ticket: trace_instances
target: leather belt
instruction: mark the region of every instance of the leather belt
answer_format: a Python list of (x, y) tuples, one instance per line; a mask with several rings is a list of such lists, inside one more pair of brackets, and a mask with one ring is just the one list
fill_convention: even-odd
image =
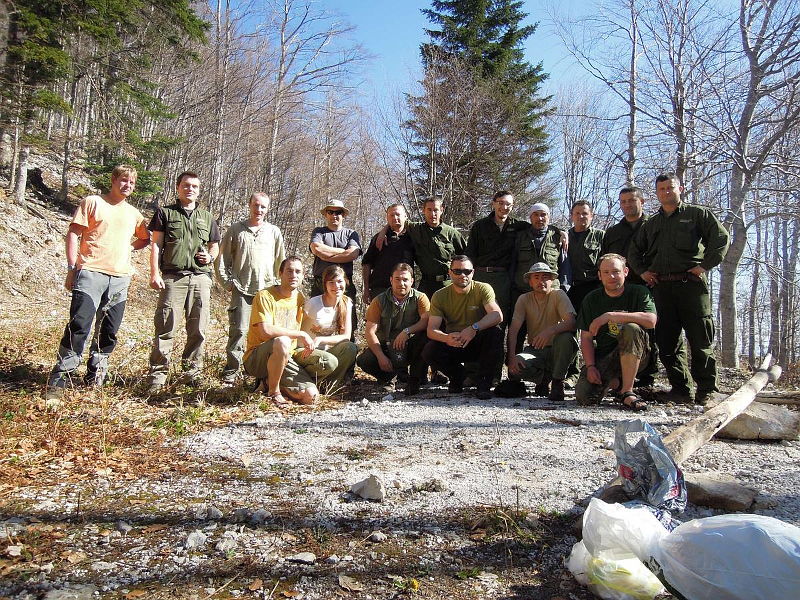
[(442, 282), (446, 280), (448, 276), (444, 275), (438, 275), (433, 277), (429, 277), (423, 276), (421, 280), (425, 281)]
[(702, 282), (702, 279), (696, 275), (692, 273), (686, 272), (678, 273), (658, 274), (658, 281), (675, 282), (688, 282), (686, 281)]
[(475, 267), (475, 270), (478, 271), (490, 273), (495, 272), (506, 272), (508, 269), (504, 267), (496, 267), (489, 266), (485, 267)]

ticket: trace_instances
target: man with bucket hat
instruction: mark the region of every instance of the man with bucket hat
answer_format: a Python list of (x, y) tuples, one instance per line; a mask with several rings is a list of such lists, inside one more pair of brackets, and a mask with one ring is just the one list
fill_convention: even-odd
[[(517, 300), (510, 322), (507, 357), (509, 376), (512, 380), (530, 380), (536, 383), (536, 396), (546, 396), (552, 401), (564, 401), (564, 382), (569, 366), (577, 356), (578, 346), (575, 335), (576, 327), (576, 311), (564, 290), (552, 288), (559, 273), (544, 262), (535, 262), (524, 275), (531, 291), (521, 295)], [(524, 323), (527, 327), (527, 343), (521, 353), (516, 353), (517, 338)]]
[(313, 279), (310, 293), (311, 297), (321, 295), (324, 291), (322, 283), (322, 273), (328, 266), (335, 265), (340, 267), (344, 270), (348, 280), (345, 292), (352, 300), (353, 310), (352, 331), (356, 331), (357, 322), (355, 309), (357, 294), (353, 279), (353, 262), (362, 254), (362, 250), (359, 233), (343, 226), (343, 220), (350, 213), (342, 201), (337, 199), (331, 199), (320, 211), (326, 220), (326, 226), (317, 227), (312, 231), (309, 248), (314, 256), (312, 273)]

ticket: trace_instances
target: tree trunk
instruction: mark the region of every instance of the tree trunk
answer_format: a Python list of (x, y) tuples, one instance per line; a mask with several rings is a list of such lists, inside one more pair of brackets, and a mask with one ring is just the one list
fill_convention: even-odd
[(756, 236), (755, 257), (752, 261), (753, 268), (751, 288), (749, 302), (748, 327), (748, 337), (747, 341), (748, 355), (748, 363), (753, 367), (755, 366), (756, 354), (756, 340), (758, 301), (760, 278), (760, 258), (762, 254), (761, 235), (761, 223), (759, 219), (760, 209), (759, 202), (757, 196), (754, 208), (755, 232)]
[(13, 195), (15, 203), (24, 206), (26, 205), (25, 196), (27, 181), (27, 173), (28, 161), (30, 150), (29, 146), (25, 146), (20, 150), (17, 165), (17, 171), (14, 180), (15, 182)]
[(781, 338), (780, 303), (775, 301), (779, 296), (779, 271), (777, 268), (780, 258), (779, 245), (780, 223), (779, 218), (775, 216), (772, 231), (772, 238), (771, 253), (772, 259), (769, 263), (770, 291), (770, 298), (774, 300), (770, 303), (770, 334), (768, 348), (769, 352), (775, 356), (779, 356), (781, 347)]

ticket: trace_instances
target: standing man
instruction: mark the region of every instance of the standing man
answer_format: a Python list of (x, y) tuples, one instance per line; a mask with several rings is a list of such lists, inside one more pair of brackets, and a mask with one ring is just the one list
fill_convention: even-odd
[(176, 187), (177, 201), (168, 207), (158, 207), (149, 225), (152, 241), (150, 263), (150, 288), (160, 291), (154, 319), (155, 331), (153, 346), (150, 356), (149, 393), (157, 393), (163, 388), (168, 376), (170, 354), (177, 329), (184, 317), (187, 339), (182, 355), (182, 366), (189, 381), (194, 385), (201, 381), (205, 335), (210, 315), (210, 297), (212, 265), (218, 254), (220, 237), (218, 226), (211, 213), (197, 205), (200, 189), (200, 180), (196, 173), (187, 171), (178, 175)]
[(713, 354), (714, 326), (706, 272), (719, 264), (728, 250), (729, 235), (710, 209), (686, 204), (680, 197), (684, 189), (676, 173), (665, 173), (656, 177), (656, 194), (661, 205), (660, 209), (643, 224), (633, 239), (629, 253), (632, 267), (652, 290), (656, 306), (659, 311), (659, 321), (655, 332), (661, 360), (665, 367), (671, 388), (665, 399), (680, 402), (692, 401), (691, 391), (685, 351), (681, 347), (680, 340), (681, 330), (685, 332), (691, 355), (691, 375), (696, 385), (695, 402), (705, 403), (713, 392), (717, 391), (717, 368)]
[(615, 390), (625, 408), (635, 411), (645, 410), (648, 406), (633, 390), (635, 376), (648, 364), (649, 346), (646, 330), (656, 326), (656, 310), (651, 296), (643, 286), (627, 285), (625, 279), (628, 269), (622, 256), (615, 254), (608, 254), (601, 257), (598, 271), (602, 287), (587, 294), (578, 317), (581, 350), (585, 364), (576, 387), (576, 401), (581, 405), (598, 404), (608, 390)]
[[(301, 329), (301, 323), (305, 298), (299, 289), (303, 282), (304, 270), (301, 258), (291, 255), (279, 265), (279, 283), (258, 292), (254, 297), (247, 341), (247, 350), (244, 356), (244, 369), (258, 380), (257, 390), (261, 389), (272, 402), (281, 409), (289, 405), (284, 393), (292, 400), (304, 405), (311, 404), (318, 398), (319, 392), (316, 383), (331, 374), (339, 364), (337, 358), (328, 352), (314, 348), (314, 342), (310, 335)], [(297, 350), (298, 341), (303, 348)]]
[(536, 203), (531, 207), (530, 220), (530, 226), (524, 228), (516, 236), (513, 252), (513, 287), (512, 300), (514, 305), (518, 296), (530, 291), (525, 275), (529, 266), (538, 262), (543, 262), (559, 274), (557, 279), (553, 281), (553, 288), (557, 289), (566, 286), (570, 281), (569, 264), (567, 258), (565, 237), (563, 232), (558, 228), (550, 224), (550, 209), (545, 203)]
[(423, 209), (424, 223), (409, 223), (409, 235), (413, 243), (416, 259), (422, 275), (422, 279), (417, 288), (431, 298), (434, 292), (442, 288), (448, 280), (448, 273), (450, 262), (453, 256), (463, 254), (466, 249), (466, 243), (461, 233), (451, 226), (441, 223), (445, 208), (440, 197), (430, 197), (423, 202)]
[(591, 227), (593, 212), (591, 205), (585, 200), (579, 200), (572, 205), (570, 213), (573, 227), (568, 230), (569, 244), (568, 254), (572, 277), (571, 286), (568, 292), (569, 297), (575, 309), (579, 312), (584, 298), (590, 291), (600, 287), (597, 272), (599, 259), (601, 252), (604, 234), (603, 230)]
[(449, 377), (448, 393), (461, 393), (463, 389), (465, 362), (477, 361), (479, 365), (476, 396), (480, 399), (488, 399), (492, 397), (491, 387), (494, 363), (498, 355), (502, 356), (503, 348), (502, 332), (498, 326), (504, 317), (496, 302), (492, 288), (486, 283), (473, 281), (473, 264), (466, 255), (457, 255), (452, 258), (449, 270), (452, 284), (434, 293), (427, 328), (428, 342), (423, 351), (423, 359), (435, 369), (441, 371)]
[(399, 373), (409, 372), (405, 393), (410, 396), (419, 393), (421, 382), (427, 371), (427, 366), (421, 358), (421, 352), (427, 341), (426, 332), (430, 303), (426, 295), (413, 288), (413, 267), (406, 263), (399, 263), (395, 267), (391, 277), (391, 287), (373, 299), (367, 310), (366, 317), (365, 336), (368, 347), (358, 356), (357, 363), (362, 370), (376, 378), (386, 391), (394, 391), (393, 379)]
[[(576, 313), (566, 293), (559, 289), (553, 289), (552, 285), (558, 274), (545, 263), (539, 262), (531, 266), (525, 275), (531, 291), (520, 296), (517, 300), (509, 329), (507, 359), (509, 378), (536, 381), (535, 395), (546, 396), (552, 401), (564, 401), (564, 381), (569, 367), (577, 356), (578, 346), (575, 335), (576, 327)], [(528, 344), (521, 353), (516, 353), (517, 338), (524, 323), (528, 333)]]
[(492, 212), (487, 216), (476, 221), (471, 227), (467, 243), (466, 252), (475, 266), (474, 280), (487, 283), (493, 288), (496, 300), (507, 320), (511, 313), (511, 273), (515, 241), (518, 233), (529, 228), (528, 222), (512, 217), (511, 213), (514, 203), (514, 198), (510, 191), (503, 190), (496, 192), (491, 203)]
[[(643, 210), (644, 198), (642, 188), (632, 186), (622, 188), (619, 193), (619, 204), (624, 217), (616, 224), (606, 230), (603, 238), (601, 254), (615, 253), (627, 257), (632, 238), (647, 218)], [(640, 276), (630, 269), (625, 282), (632, 284), (645, 285)]]
[(352, 299), (352, 326), (353, 336), (357, 326), (357, 320), (355, 306), (357, 298), (356, 288), (353, 279), (353, 263), (362, 253), (362, 249), (359, 234), (354, 230), (344, 227), (343, 220), (349, 213), (341, 200), (333, 199), (320, 211), (326, 220), (326, 226), (318, 227), (312, 231), (309, 248), (314, 256), (313, 269), (313, 280), (310, 297), (320, 295), (325, 291), (322, 282), (322, 274), (327, 267), (333, 265), (339, 266), (344, 270), (348, 280), (345, 294)]
[(132, 274), (131, 251), (147, 247), (150, 237), (143, 214), (126, 202), (135, 189), (137, 174), (135, 168), (126, 165), (117, 165), (111, 173), (111, 188), (107, 194), (89, 196), (83, 199), (75, 213), (65, 238), (67, 265), (67, 273), (64, 285), (72, 294), (69, 319), (59, 346), (56, 363), (49, 376), (46, 400), (55, 401), (60, 400), (67, 385), (72, 383), (74, 373), (80, 364), (85, 344), (95, 318), (95, 331), (84, 381), (87, 385), (103, 385), (108, 371), (108, 357), (116, 345), (118, 332), (124, 313), (129, 285)]
[(234, 384), (239, 374), (246, 337), (249, 326), (253, 298), (258, 291), (276, 284), (279, 278), (279, 267), (286, 255), (282, 233), (278, 227), (266, 221), (271, 199), (267, 194), (258, 191), (249, 198), (249, 218), (232, 224), (222, 239), (219, 256), (215, 264), (218, 279), (222, 286), (232, 294), (228, 310), (229, 329), (226, 353), (227, 358), (221, 379), (224, 384)]
[(392, 286), (390, 282), (395, 265), (403, 263), (414, 266), (414, 255), (413, 244), (406, 229), (408, 219), (405, 207), (400, 204), (392, 204), (387, 209), (386, 213), (387, 221), (385, 241), (381, 249), (377, 248), (377, 242), (380, 232), (371, 239), (367, 250), (362, 259), (363, 296), (364, 304), (368, 306), (372, 300)]

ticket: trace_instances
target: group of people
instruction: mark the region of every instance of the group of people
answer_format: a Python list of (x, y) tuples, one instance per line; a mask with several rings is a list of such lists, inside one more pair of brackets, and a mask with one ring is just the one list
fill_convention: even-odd
[[(624, 219), (606, 231), (592, 227), (593, 208), (584, 200), (571, 206), (572, 227), (565, 232), (550, 224), (550, 209), (544, 202), (532, 205), (529, 221), (513, 218), (514, 196), (506, 190), (494, 194), (489, 215), (474, 222), (467, 237), (441, 221), (446, 207), (437, 196), (423, 202), (423, 222), (409, 222), (405, 207), (394, 203), (386, 209), (386, 226), (373, 236), (364, 254), (359, 233), (343, 225), (349, 210), (337, 199), (320, 209), (326, 224), (312, 230), (309, 246), (313, 259), (310, 296), (302, 292), (306, 268), (300, 256), (287, 256), (280, 229), (266, 221), (271, 199), (261, 192), (249, 197), (249, 218), (232, 224), (223, 236), (212, 214), (198, 205), (200, 178), (189, 171), (177, 176), (175, 203), (157, 209), (149, 222), (126, 200), (135, 189), (136, 170), (124, 164), (113, 169), (109, 193), (84, 198), (76, 212), (66, 237), (67, 287), (72, 293), (70, 315), (48, 383), (47, 397), (56, 400), (73, 380), (94, 320), (94, 331), (84, 383), (102, 386), (124, 311), (131, 274), (131, 251), (150, 245), (150, 286), (159, 292), (147, 384), (149, 393), (156, 393), (167, 383), (173, 340), (183, 319), (187, 338), (182, 355), (183, 379), (195, 383), (201, 376), (213, 274), (230, 294), (228, 343), (221, 381), (232, 385), (246, 372), (275, 404), (313, 403), (322, 389), (333, 390), (346, 386), (356, 364), (388, 391), (402, 381), (406, 395), (416, 395), (429, 376), (444, 375), (450, 393), (461, 393), (466, 385), (474, 385), (478, 398), (525, 393), (524, 381), (533, 381), (536, 394), (560, 402), (569, 376), (577, 376), (576, 398), (580, 404), (597, 403), (610, 391), (630, 410), (643, 410), (647, 405), (635, 389), (652, 383), (659, 356), (672, 387), (666, 396), (675, 401), (703, 401), (717, 389), (713, 323), (706, 272), (721, 262), (728, 245), (728, 234), (710, 210), (683, 202), (680, 179), (670, 172), (655, 179), (660, 209), (651, 217), (644, 216), (642, 189), (626, 186), (618, 196)], [(361, 256), (366, 348), (355, 344), (357, 291), (353, 281), (354, 262)], [(692, 353), (689, 370), (682, 332)], [(509, 379), (500, 382), (505, 361)], [(693, 397), (689, 373), (697, 387)], [(422, 277), (415, 281), (415, 264)]]

